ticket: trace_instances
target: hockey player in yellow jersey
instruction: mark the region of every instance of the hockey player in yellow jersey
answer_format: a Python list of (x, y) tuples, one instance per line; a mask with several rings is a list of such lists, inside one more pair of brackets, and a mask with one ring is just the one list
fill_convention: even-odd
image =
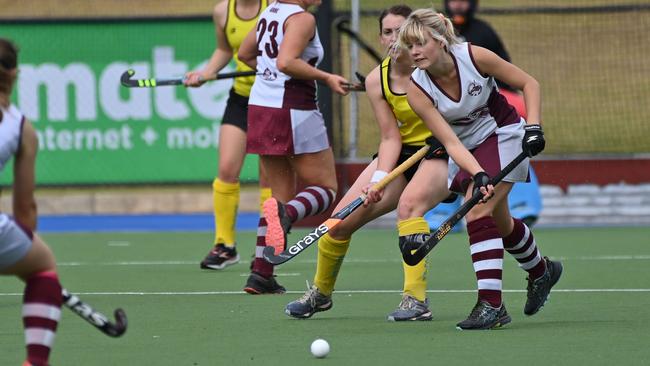
[[(239, 262), (239, 256), (235, 247), (235, 226), (240, 193), (239, 178), (246, 152), (247, 114), (250, 91), (255, 77), (235, 77), (224, 113), (220, 130), (219, 148), (218, 174), (213, 183), (214, 212), (216, 232), (214, 242), (214, 246), (200, 264), (201, 268), (218, 270)], [(255, 26), (260, 13), (268, 6), (268, 0), (223, 0), (214, 7), (213, 16), (217, 42), (217, 46), (206, 66), (201, 70), (188, 72), (185, 83), (188, 87), (198, 87), (207, 81), (214, 80), (218, 72), (234, 59), (237, 72), (253, 70), (238, 59), (237, 54), (242, 41)], [(265, 175), (260, 167), (260, 205), (271, 196), (270, 188), (266, 188)]]
[[(350, 243), (352, 234), (368, 222), (396, 208), (398, 212), (397, 226), (400, 238), (410, 235), (429, 233), (428, 223), (422, 218), (425, 212), (448, 197), (450, 193), (447, 188), (447, 155), (442, 147), (434, 140), (427, 141), (433, 145), (426, 157), (388, 185), (383, 191), (368, 191), (372, 184), (377, 182), (396, 166), (407, 159), (419, 149), (432, 134), (411, 109), (406, 99), (406, 90), (412, 70), (412, 62), (407, 53), (393, 54), (392, 50), (401, 24), (412, 11), (406, 6), (399, 4), (383, 11), (379, 17), (380, 41), (388, 51), (389, 56), (369, 74), (366, 80), (366, 88), (381, 134), (381, 139), (376, 157), (361, 174), (334, 211), (338, 211), (364, 192), (369, 193), (365, 206), (357, 210), (320, 239), (316, 273), (313, 286), (299, 299), (288, 304), (285, 310), (287, 315), (298, 318), (309, 318), (316, 312), (328, 310), (332, 305), (332, 295), (339, 270)], [(433, 319), (426, 296), (426, 264), (423, 260), (419, 265), (411, 267), (404, 264), (404, 287), (402, 300), (395, 311), (388, 315), (388, 320), (395, 321)]]

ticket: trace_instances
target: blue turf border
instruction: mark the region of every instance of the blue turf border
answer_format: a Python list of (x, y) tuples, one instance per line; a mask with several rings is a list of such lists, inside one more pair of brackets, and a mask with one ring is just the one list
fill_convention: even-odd
[[(214, 231), (214, 219), (212, 214), (148, 214), (146, 215), (65, 215), (39, 216), (38, 232), (114, 232), (118, 231), (138, 232), (161, 231)], [(237, 230), (254, 230), (257, 226), (259, 218), (258, 213), (240, 213), (237, 218)]]

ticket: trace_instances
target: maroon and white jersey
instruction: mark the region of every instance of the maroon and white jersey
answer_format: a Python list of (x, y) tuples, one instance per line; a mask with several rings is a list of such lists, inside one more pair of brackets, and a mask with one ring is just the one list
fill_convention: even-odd
[(0, 170), (1, 172), (9, 160), (11, 160), (16, 153), (20, 145), (22, 128), (24, 117), (22, 113), (12, 104), (8, 109), (2, 108), (2, 117), (0, 120)]
[(520, 124), (522, 120), (515, 110), (499, 92), (497, 85), (493, 77), (485, 77), (479, 70), (473, 59), (469, 43), (462, 43), (450, 46), (450, 53), (454, 62), (459, 79), (460, 87), (460, 97), (457, 101), (443, 91), (426, 70), (417, 69), (412, 73), (411, 78), (414, 82), (432, 101), (442, 116), (446, 120), (467, 149), (472, 150), (484, 141), (499, 128), (513, 124)]
[[(316, 82), (312, 80), (305, 80), (295, 79), (279, 71), (277, 67), (277, 58), (280, 46), (283, 40), (285, 32), (285, 22), (290, 16), (306, 11), (298, 5), (283, 2), (279, 0), (269, 5), (261, 14), (256, 27), (256, 36), (258, 49), (257, 64), (257, 74), (249, 99), (249, 104), (258, 106), (304, 110), (310, 110), (317, 109), (316, 96)], [(313, 66), (317, 66), (322, 60), (324, 51), (316, 30), (314, 36), (310, 41), (300, 57)]]

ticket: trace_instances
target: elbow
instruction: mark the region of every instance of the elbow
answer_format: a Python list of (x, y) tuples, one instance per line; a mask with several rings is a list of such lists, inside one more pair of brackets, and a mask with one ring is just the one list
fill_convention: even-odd
[(240, 53), (237, 55), (239, 60), (245, 64), (250, 66), (250, 61), (251, 63), (250, 57), (247, 57), (247, 55)]
[(541, 88), (539, 83), (535, 78), (531, 77), (526, 84), (522, 90), (526, 90), (526, 89), (530, 90), (534, 90), (539, 91), (540, 89)]
[(239, 52), (237, 55), (238, 59), (242, 62), (249, 66), (254, 65), (256, 60), (256, 56), (251, 53), (253, 52)]
[(18, 223), (32, 231), (36, 231), (37, 212), (37, 208), (36, 203), (32, 201), (32, 202), (15, 206), (13, 214), (14, 214), (14, 218)]
[(277, 67), (279, 71), (285, 74), (288, 74), (290, 70), (289, 71), (289, 66), (290, 62), (287, 59), (283, 58), (278, 58), (276, 64)]

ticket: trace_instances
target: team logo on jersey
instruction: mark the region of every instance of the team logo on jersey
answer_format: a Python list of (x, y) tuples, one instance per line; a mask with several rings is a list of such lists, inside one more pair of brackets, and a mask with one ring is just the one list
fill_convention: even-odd
[(230, 33), (232, 34), (236, 33), (237, 29), (235, 27), (231, 27), (233, 28), (230, 28)]
[(450, 124), (458, 126), (464, 126), (469, 125), (473, 123), (477, 120), (486, 116), (489, 115), (489, 107), (486, 105), (484, 105), (479, 107), (468, 113), (466, 117), (463, 117), (450, 122)]
[(270, 70), (271, 69), (266, 68), (262, 74), (261, 77), (266, 80), (271, 81), (273, 81), (277, 79), (277, 73)]
[(478, 82), (474, 81), (472, 81), (468, 86), (467, 93), (471, 96), (478, 96), (482, 91), (482, 87)]

